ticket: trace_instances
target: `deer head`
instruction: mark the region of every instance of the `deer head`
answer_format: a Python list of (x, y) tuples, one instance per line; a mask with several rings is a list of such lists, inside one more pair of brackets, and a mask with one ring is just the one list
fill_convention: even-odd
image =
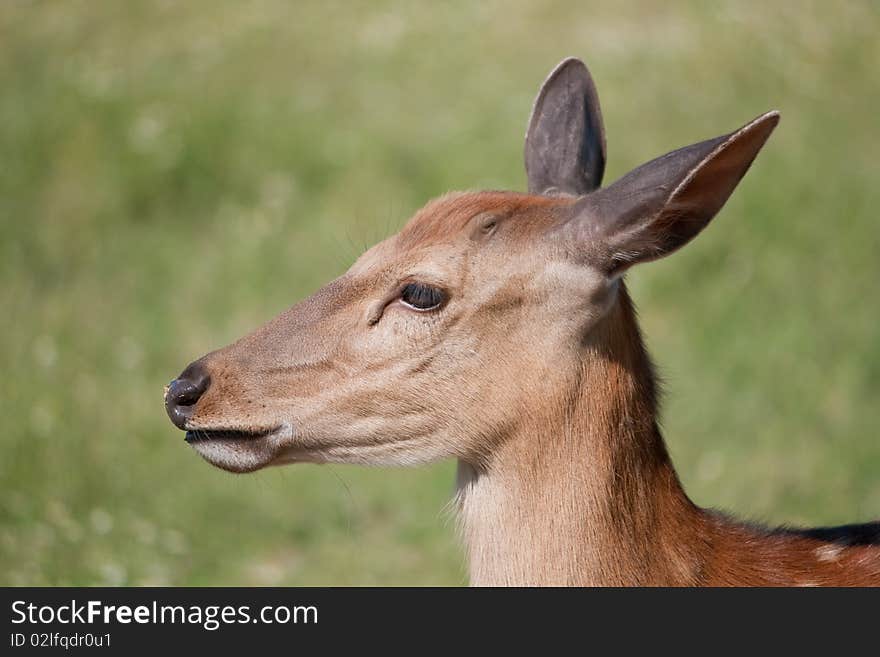
[(524, 421), (557, 408), (583, 374), (584, 352), (609, 335), (596, 329), (623, 301), (622, 275), (631, 265), (669, 255), (695, 237), (719, 211), (779, 121), (777, 112), (764, 114), (731, 133), (676, 150), (635, 169), (608, 187), (600, 188), (605, 162), (605, 136), (596, 90), (585, 65), (568, 58), (552, 72), (537, 96), (526, 137), (525, 157), (529, 194), (495, 191), (450, 193), (428, 203), (396, 234), (365, 252), (346, 273), (249, 335), (190, 364), (165, 392), (168, 415), (198, 453), (215, 466), (239, 473), (292, 462), (340, 462), (405, 466), (454, 457), (479, 468)]

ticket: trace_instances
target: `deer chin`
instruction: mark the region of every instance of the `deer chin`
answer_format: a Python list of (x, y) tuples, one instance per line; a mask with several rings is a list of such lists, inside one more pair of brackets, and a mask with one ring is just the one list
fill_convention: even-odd
[(185, 441), (210, 464), (232, 473), (244, 473), (253, 472), (272, 464), (293, 436), (292, 424), (284, 423), (276, 428), (261, 430), (244, 430), (224, 428), (194, 428), (187, 431)]

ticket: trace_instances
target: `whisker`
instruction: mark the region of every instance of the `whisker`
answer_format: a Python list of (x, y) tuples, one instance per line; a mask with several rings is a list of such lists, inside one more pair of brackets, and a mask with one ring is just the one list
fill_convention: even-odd
[(337, 471), (332, 466), (332, 464), (326, 464), (327, 467), (333, 475), (342, 485), (347, 495), (350, 506), (350, 512), (347, 519), (347, 531), (350, 536), (353, 536), (353, 526), (352, 519), (359, 510), (351, 489), (347, 483)]

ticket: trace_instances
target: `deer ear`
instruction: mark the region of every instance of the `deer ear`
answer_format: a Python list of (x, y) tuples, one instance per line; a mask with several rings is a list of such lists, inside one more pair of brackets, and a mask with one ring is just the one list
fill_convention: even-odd
[(596, 89), (589, 71), (583, 62), (575, 58), (568, 58), (560, 63), (551, 73), (542, 86), (535, 101), (526, 136), (525, 149), (525, 162), (529, 192), (534, 194), (561, 193), (576, 195), (589, 193), (600, 186), (605, 167), (606, 151), (604, 128)]
[(590, 239), (602, 242), (604, 264), (609, 274), (619, 273), (633, 264), (662, 257), (676, 250), (694, 238), (720, 210), (746, 172), (779, 121), (779, 113), (774, 111), (762, 115), (735, 132), (674, 151), (638, 167), (608, 187), (597, 191), (578, 201), (574, 207), (581, 234), (585, 228)]

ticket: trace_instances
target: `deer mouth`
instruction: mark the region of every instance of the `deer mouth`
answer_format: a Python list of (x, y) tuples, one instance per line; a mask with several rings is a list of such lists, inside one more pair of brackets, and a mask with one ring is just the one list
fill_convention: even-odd
[(281, 427), (277, 427), (270, 429), (253, 431), (249, 430), (219, 429), (209, 429), (187, 430), (185, 436), (185, 441), (190, 444), (213, 441), (249, 441), (267, 437), (277, 432)]
[(187, 430), (185, 440), (199, 455), (211, 464), (221, 469), (235, 473), (253, 472), (273, 463), (279, 452), (293, 435), (293, 427), (287, 422), (273, 428), (267, 429), (200, 428)]

